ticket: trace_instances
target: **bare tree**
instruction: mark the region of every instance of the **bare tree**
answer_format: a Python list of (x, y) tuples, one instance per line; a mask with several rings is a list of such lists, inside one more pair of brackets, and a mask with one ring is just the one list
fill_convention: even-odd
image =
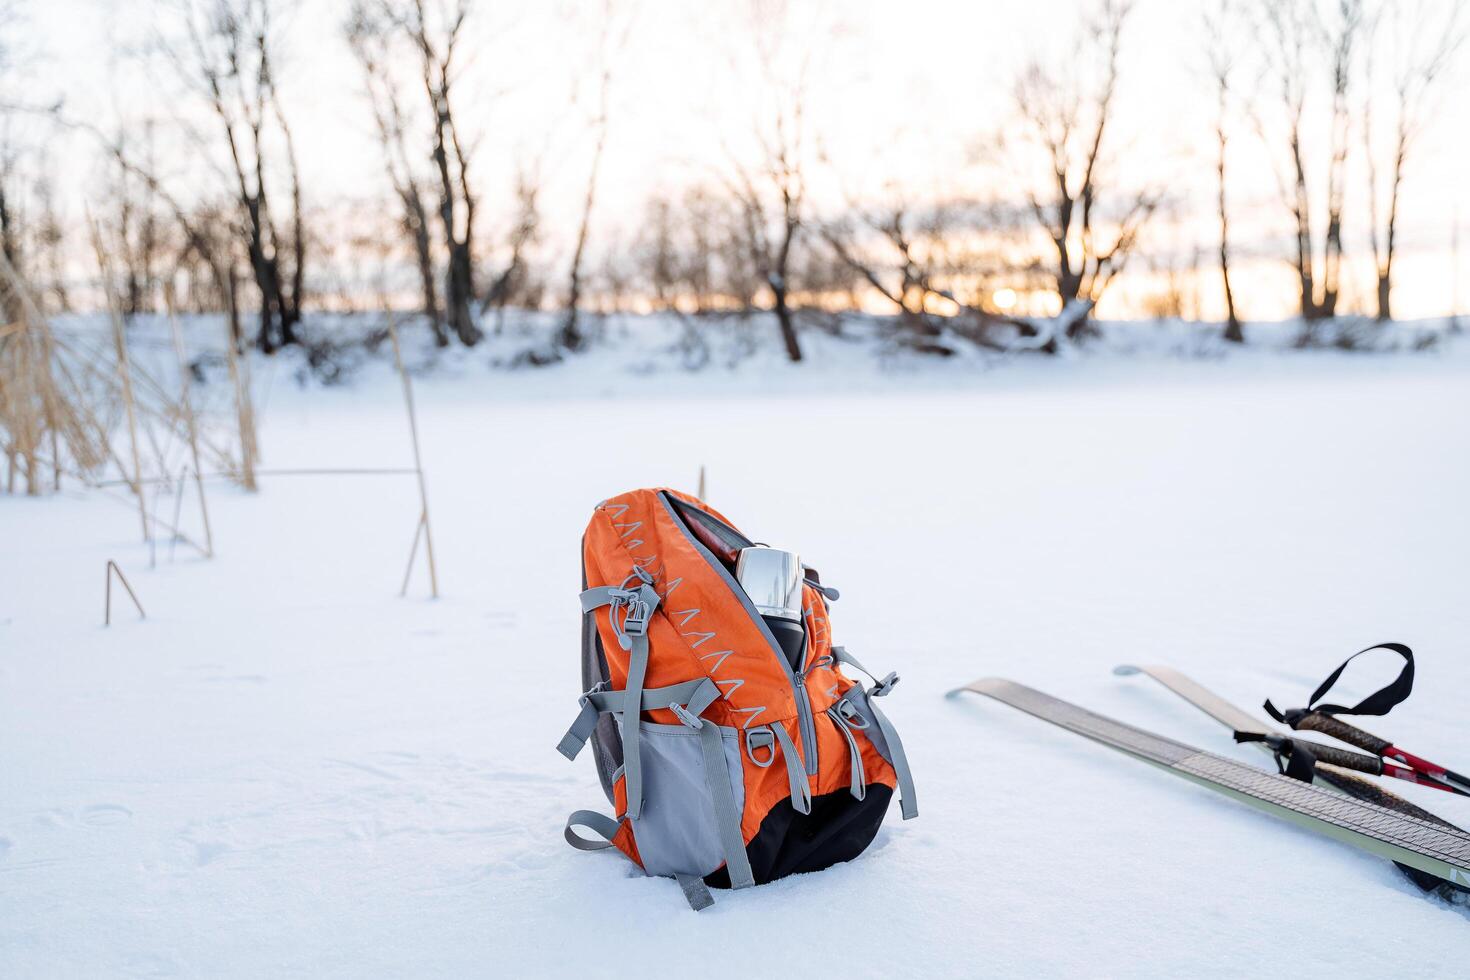
[(394, 23), (388, 19), (382, 4), (371, 0), (355, 0), (344, 28), (348, 41), (363, 70), (365, 87), (373, 113), (386, 170), (395, 196), (401, 208), (400, 226), (411, 247), (420, 286), (422, 310), (439, 347), (447, 346), (450, 340), (440, 305), (438, 281), (433, 252), (431, 220), (426, 200), (428, 191), (408, 147), (409, 123), (391, 68)]
[(454, 116), (453, 91), (456, 75), (456, 60), (472, 0), (446, 0), (431, 11), (423, 0), (379, 0), (384, 11), (405, 35), (419, 56), (421, 81), (431, 114), (432, 147), (430, 156), (438, 182), (438, 212), (442, 241), (446, 256), (445, 309), (450, 330), (467, 346), (476, 344), (483, 336), (471, 313), (475, 295), (473, 251), (477, 200), (469, 182), (470, 162), (467, 145)]
[[(1370, 239), (1376, 274), (1376, 316), (1379, 321), (1391, 320), (1391, 299), (1394, 263), (1397, 249), (1400, 200), (1407, 165), (1426, 123), (1436, 84), (1444, 77), (1464, 38), (1458, 5), (1429, 4), (1404, 0), (1387, 7), (1391, 72), (1391, 97), (1386, 102), (1389, 136), (1381, 142), (1376, 131), (1373, 43), (1368, 44), (1367, 72), (1368, 92), (1362, 107), (1363, 137), (1367, 169)], [(1375, 19), (1374, 34), (1383, 25)]]
[(693, 185), (677, 196), (655, 193), (645, 203), (640, 235), (632, 247), (640, 270), (641, 285), (651, 297), (653, 309), (701, 317), (722, 312), (751, 310), (761, 285), (753, 269), (745, 233), (744, 208), (740, 202), (710, 186)]
[[(111, 222), (110, 234), (122, 263), (124, 281), (120, 298), (123, 315), (128, 318), (153, 310), (165, 242), (155, 194), (149, 183), (113, 160), (115, 175), (111, 194), (116, 206)], [(156, 171), (153, 122), (149, 120), (142, 125), (143, 146), (139, 162), (144, 171), (151, 173)], [(119, 126), (115, 142), (123, 156), (130, 153), (130, 130)]]
[(632, 22), (624, 23), (619, 35), (614, 20), (614, 8), (610, 0), (604, 0), (598, 42), (596, 107), (591, 126), (595, 135), (593, 151), (583, 203), (582, 214), (570, 264), (565, 314), (557, 339), (559, 346), (570, 351), (576, 351), (584, 345), (585, 339), (579, 327), (579, 314), (583, 285), (583, 265), (597, 192), (599, 177), (609, 128), (609, 98), (612, 85), (612, 59), (614, 52), (625, 40)]
[[(1275, 137), (1258, 117), (1257, 125), (1269, 142), (1279, 141), (1277, 176), (1280, 192), (1293, 221), (1300, 313), (1305, 323), (1303, 342), (1312, 342), (1314, 322), (1336, 316), (1340, 293), (1346, 165), (1351, 141), (1351, 100), (1364, 21), (1362, 0), (1260, 0), (1266, 38), (1265, 53), (1267, 70), (1279, 97), (1282, 116)], [(1328, 139), (1325, 155), (1313, 155), (1308, 145), (1311, 128), (1308, 117), (1319, 78), (1325, 79), (1327, 96), (1326, 116)], [(1324, 213), (1322, 220), (1315, 220), (1319, 195)]]
[(1217, 212), (1219, 227), (1218, 261), (1226, 310), (1226, 322), (1222, 337), (1228, 342), (1243, 343), (1245, 339), (1237, 310), (1230, 275), (1230, 224), (1227, 197), (1227, 167), (1232, 115), (1233, 81), (1237, 66), (1236, 41), (1232, 34), (1235, 6), (1232, 0), (1218, 0), (1217, 4), (1203, 15), (1206, 41), (1205, 57), (1216, 98), (1214, 125), (1216, 148)]
[(62, 312), (69, 312), (72, 308), (66, 269), (66, 250), (67, 238), (65, 225), (56, 201), (55, 185), (51, 177), (44, 177), (36, 184), (37, 220), (34, 238), (38, 261), (38, 275), (45, 274), (50, 294), (54, 297), (55, 306)]
[(741, 205), (744, 238), (749, 257), (769, 296), (788, 359), (799, 363), (803, 358), (792, 305), (792, 259), (803, 233), (807, 207), (804, 169), (807, 137), (805, 111), (807, 81), (813, 54), (808, 47), (792, 65), (789, 51), (782, 49), (790, 34), (788, 5), (782, 0), (752, 0), (751, 9), (757, 61), (765, 97), (753, 129), (758, 153), (749, 163), (732, 158), (732, 174), (726, 178), (727, 187)]
[(1132, 8), (1131, 0), (1103, 0), (1078, 34), (1077, 48), (1087, 56), (1074, 65), (1054, 66), (1035, 59), (1022, 70), (1012, 92), (1022, 127), (1022, 140), (1040, 154), (1027, 199), (1035, 221), (1050, 241), (1053, 285), (1068, 323), (1065, 336), (1075, 339), (1087, 329), (1087, 315), (1135, 249), (1141, 231), (1160, 203), (1161, 191), (1148, 186), (1132, 191), (1108, 186), (1104, 178), (1120, 74), (1120, 55), (1124, 29)]
[[(257, 345), (266, 353), (296, 342), (304, 297), (307, 244), (302, 205), (300, 176), (293, 135), (284, 112), (275, 75), (279, 47), (272, 0), (181, 0), (185, 43), (181, 48), (166, 44), (165, 53), (183, 78), (205, 97), (225, 145), (251, 273), (260, 300)], [(277, 190), (284, 194), (286, 219), (277, 221), (275, 199)]]
[(993, 304), (998, 282), (1019, 283), (1033, 271), (1015, 263), (1016, 243), (1011, 231), (1018, 226), (1017, 216), (1006, 214), (1004, 209), (964, 199), (944, 200), (920, 207), (898, 194), (876, 208), (851, 205), (847, 219), (823, 224), (820, 233), (834, 255), (873, 291), (896, 307), (904, 334), (898, 338), (899, 345), (926, 353), (947, 355), (955, 352), (943, 338), (948, 334), (996, 350), (1056, 350), (1055, 345), (1037, 341), (1044, 331), (1028, 318), (1011, 315)]
[(485, 292), (480, 308), (481, 315), (492, 309), (503, 311), (506, 307), (518, 302), (531, 308), (539, 305), (538, 285), (533, 282), (529, 266), (529, 252), (538, 241), (541, 227), (540, 199), (541, 181), (539, 166), (527, 166), (519, 171), (515, 187), (516, 210), (506, 242), (508, 253), (506, 261)]

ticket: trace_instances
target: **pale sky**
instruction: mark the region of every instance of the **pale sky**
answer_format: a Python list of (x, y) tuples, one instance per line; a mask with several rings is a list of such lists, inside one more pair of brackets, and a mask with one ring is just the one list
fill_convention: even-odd
[[(1012, 124), (1008, 92), (1018, 65), (1037, 52), (1065, 58), (1080, 0), (795, 1), (783, 43), (787, 56), (813, 59), (807, 120), (829, 163), (813, 171), (813, 197), (821, 206), (872, 194), (895, 182), (915, 198), (996, 188), (998, 177), (972, 165), (973, 150)], [(754, 44), (746, 0), (612, 0), (617, 13), (633, 18), (626, 45), (615, 54), (611, 124), (603, 174), (602, 203), (594, 233), (602, 243), (630, 236), (647, 195), (709, 177), (732, 154), (747, 153), (761, 96), (750, 67)], [(587, 105), (574, 106), (573, 94), (595, 49), (600, 2), (481, 2), (469, 34), (456, 109), (479, 145), (473, 165), (484, 212), (479, 235), (493, 240), (511, 207), (509, 192), (515, 168), (536, 155), (543, 161), (543, 202), (554, 248), (563, 247), (575, 220), (590, 149)], [(1140, 0), (1127, 33), (1114, 147), (1120, 179), (1166, 181), (1186, 217), (1178, 227), (1157, 227), (1152, 243), (1187, 254), (1212, 246), (1212, 94), (1202, 68), (1200, 17), (1206, 0)], [(340, 34), (347, 0), (297, 0), (288, 23), (281, 89), (299, 143), (309, 207), (381, 198), (386, 188), (359, 73)], [(61, 95), (71, 113), (113, 127), (118, 118), (198, 114), (118, 49), (143, 46), (156, 31), (167, 31), (166, 1), (23, 0), (40, 96)], [(1406, 184), (1397, 313), (1409, 317), (1444, 313), (1453, 295), (1449, 246), (1454, 213), (1470, 227), (1470, 199), (1461, 176), (1470, 153), (1470, 50), (1439, 95), (1440, 111), (1424, 138)], [(1244, 314), (1261, 318), (1280, 316), (1290, 287), (1281, 210), (1261, 141), (1242, 123), (1233, 149)], [(77, 211), (100, 171), (84, 138), (69, 135), (50, 154), (74, 188), (70, 206)], [(1350, 251), (1367, 253), (1363, 214), (1348, 213)], [(209, 177), (196, 160), (170, 176), (179, 188)], [(1120, 282), (1115, 309), (1147, 284)], [(1460, 305), (1470, 305), (1470, 286), (1461, 287)]]

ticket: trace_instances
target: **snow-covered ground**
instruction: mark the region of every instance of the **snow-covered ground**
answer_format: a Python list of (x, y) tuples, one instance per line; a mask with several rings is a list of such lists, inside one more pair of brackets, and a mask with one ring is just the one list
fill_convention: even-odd
[[(1377, 728), (1434, 758), (1470, 766), (1470, 513), (1470, 349), (1387, 356), (1249, 351), (1222, 357), (1028, 359), (1003, 365), (910, 361), (797, 371), (758, 357), (735, 369), (634, 371), (593, 358), (544, 371), (492, 372), (468, 359), (424, 373), (416, 389), (443, 598), (430, 601), (420, 568), (407, 599), (396, 598), (418, 506), (412, 477), (265, 477), (258, 496), (212, 484), (215, 560), (160, 548), (154, 570), (129, 508), (95, 493), (0, 499), (0, 975), (618, 976), (673, 971), (744, 978), (826, 969), (846, 976), (1221, 975), (1464, 976), (1470, 911), (1420, 897), (1386, 862), (1298, 830), (989, 701), (946, 701), (944, 690), (982, 675), (1006, 675), (1131, 722), (1260, 766), (1264, 758), (1159, 687), (1110, 673), (1120, 661), (1173, 663), (1248, 709), (1267, 697), (1296, 704), (1345, 655), (1382, 639), (1409, 642), (1420, 655), (1419, 690)], [(669, 880), (641, 878), (621, 856), (573, 852), (560, 837), (569, 810), (605, 805), (588, 757), (570, 765), (554, 751), (578, 694), (578, 537), (596, 501), (637, 485), (693, 486), (705, 463), (711, 501), (757, 538), (798, 550), (841, 590), (834, 634), (871, 666), (905, 677), (885, 708), (904, 736), (918, 786), (920, 818), (901, 824), (895, 809), (871, 850), (850, 865), (737, 893), (694, 915)], [(296, 386), (286, 367), (258, 369), (267, 467), (404, 466), (410, 455), (399, 392), (389, 371), (369, 365), (347, 387)], [(116, 604), (112, 628), (101, 627), (104, 561), (118, 560), (148, 611), (144, 622)], [(1465, 825), (1470, 801), (1409, 786), (1404, 795)], [(1350, 675), (1344, 698), (1362, 696), (1392, 673), (1387, 660)]]

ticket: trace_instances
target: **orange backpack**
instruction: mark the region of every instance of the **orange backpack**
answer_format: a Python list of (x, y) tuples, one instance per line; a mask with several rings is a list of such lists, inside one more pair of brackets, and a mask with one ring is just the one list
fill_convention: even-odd
[[(598, 773), (616, 817), (576, 810), (564, 831), (571, 846), (588, 851), (616, 847), (650, 875), (675, 877), (695, 910), (712, 904), (708, 886), (742, 888), (853, 859), (872, 842), (895, 790), (905, 820), (917, 815), (913, 786), (899, 736), (873, 699), (889, 694), (899, 678), (893, 673), (866, 688), (839, 672), (842, 663), (868, 673), (844, 648), (832, 646), (827, 601), (838, 596), (803, 565), (802, 602), (806, 650), (792, 649), (801, 666), (796, 670), (734, 575), (738, 555), (754, 543), (712, 508), (675, 490), (642, 488), (599, 503), (583, 537), (582, 711), (557, 748), (573, 760), (590, 737)], [(602, 838), (595, 842), (573, 831), (583, 827)]]

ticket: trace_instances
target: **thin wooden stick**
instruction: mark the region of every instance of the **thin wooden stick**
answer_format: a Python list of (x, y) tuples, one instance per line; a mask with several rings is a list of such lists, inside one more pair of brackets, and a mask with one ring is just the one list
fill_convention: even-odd
[[(182, 500), (186, 482), (185, 478), (188, 472), (188, 466), (180, 471), (175, 498), (175, 507), (173, 517), (173, 525), (177, 528), (180, 522)], [(180, 536), (176, 529), (170, 538), (169, 559), (172, 563), (175, 559), (176, 545)]]
[(696, 497), (702, 501), (706, 499), (706, 469), (704, 464), (701, 464), (699, 469), (698, 486)]
[(103, 281), (112, 323), (118, 375), (127, 419), (133, 468), (132, 475), (132, 489), (138, 500), (144, 543), (151, 541), (147, 507), (141, 484), (141, 466), (138, 445), (136, 415), (129, 361), (120, 306), (113, 286), (111, 266), (102, 243), (98, 226), (89, 216), (93, 244)]
[(241, 481), (246, 490), (253, 492), (257, 489), (256, 476), (256, 460), (257, 448), (253, 408), (249, 391), (248, 361), (243, 362), (238, 353), (232, 328), (235, 318), (235, 310), (232, 273), (228, 275), (216, 265), (214, 272), (226, 306), (225, 325), (229, 373), (234, 390), (237, 421), (241, 446)]
[(421, 521), (431, 586), (431, 597), (438, 598), (437, 574), (432, 541), (425, 478), (423, 472), (411, 382), (403, 361), (394, 318), (389, 314), (388, 329), (392, 343), (396, 364), (401, 377), (409, 422), (414, 461), (421, 502)]
[[(203, 556), (204, 548), (181, 531), (165, 522), (156, 513), (148, 512), (151, 526), (167, 531), (178, 536), (179, 540), (193, 548)], [(130, 497), (119, 496), (109, 489), (100, 487), (91, 487), (110, 499), (116, 500), (128, 506), (132, 506), (132, 502)]]
[(114, 572), (121, 583), (137, 609), (141, 619), (146, 619), (146, 614), (137, 597), (116, 562), (110, 559), (106, 563), (105, 574), (106, 578), (105, 593), (105, 613), (104, 626), (110, 626), (111, 600), (112, 591), (111, 585)]
[[(330, 476), (353, 475), (416, 475), (418, 471), (411, 468), (334, 468), (330, 469), (255, 469), (256, 476)], [(131, 480), (108, 480), (89, 483), (89, 487), (131, 486)], [(173, 484), (175, 478), (168, 476), (147, 477), (142, 480), (142, 484)], [(226, 472), (203, 473), (203, 479), (233, 479), (236, 475)]]
[(400, 597), (406, 596), (407, 590), (418, 549), (419, 541), (425, 526), (425, 514), (421, 511), (420, 517), (417, 523), (408, 561), (400, 592)]
[[(173, 281), (166, 280), (164, 286), (164, 296), (180, 373), (181, 405), (187, 424), (187, 431), (192, 459), (192, 466), (200, 503), (205, 542), (205, 558), (213, 557), (212, 535), (202, 478), (202, 468), (200, 462), (197, 423), (191, 400), (191, 380), (181, 331), (176, 313)], [(179, 499), (183, 498), (181, 485)], [(174, 523), (178, 524), (177, 512)]]

